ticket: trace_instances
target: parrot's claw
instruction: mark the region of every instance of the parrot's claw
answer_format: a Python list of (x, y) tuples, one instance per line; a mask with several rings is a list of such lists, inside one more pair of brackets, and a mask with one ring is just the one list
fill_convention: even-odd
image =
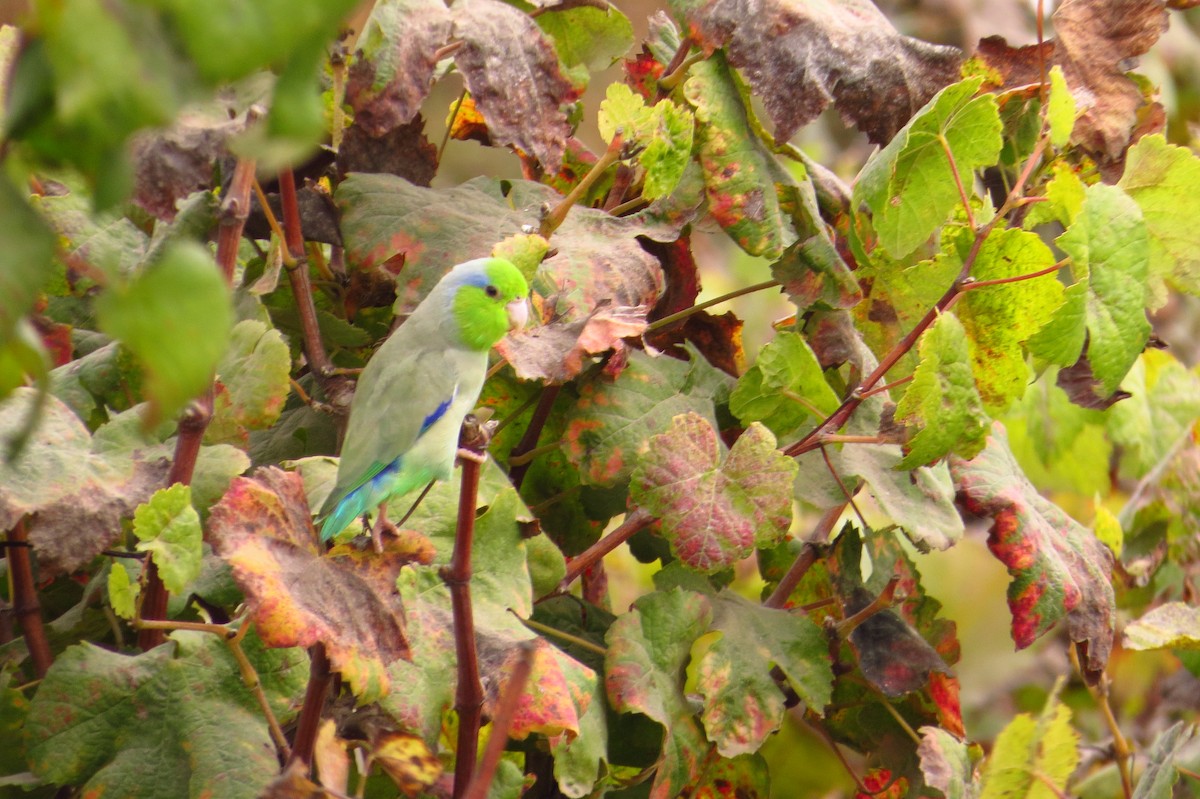
[(487, 460), (487, 454), (474, 451), (464, 447), (460, 447), (457, 451), (457, 457), (460, 459), (473, 462), (481, 465)]
[(383, 535), (385, 532), (393, 536), (399, 536), (399, 529), (387, 518), (385, 506), (380, 505), (379, 514), (375, 522), (370, 527), (370, 533), (374, 549), (377, 554), (383, 554), (384, 550), (383, 539)]

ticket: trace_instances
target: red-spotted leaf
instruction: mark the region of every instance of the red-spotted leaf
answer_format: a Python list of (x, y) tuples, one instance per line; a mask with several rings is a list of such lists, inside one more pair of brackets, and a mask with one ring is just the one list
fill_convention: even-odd
[[(170, 462), (139, 450), (131, 451), (94, 440), (77, 415), (55, 397), (49, 397), (42, 408), (40, 421), (17, 458), (10, 460), (0, 458), (0, 528), (8, 530), (27, 517), (29, 539), (36, 551), (42, 576), (81, 569), (121, 534), (121, 519), (131, 517), (133, 509), (164, 484)], [(35, 389), (19, 388), (0, 404), (0, 441), (10, 441), (26, 425), (39, 401)]]
[(935, 92), (958, 77), (960, 57), (957, 49), (930, 44), (898, 34), (887, 18), (871, 4), (847, 0), (813, 3), (802, 0), (768, 0), (759, 4), (744, 0), (673, 0), (671, 7), (707, 51), (725, 48), (731, 64), (745, 74), (776, 124), (776, 141), (786, 141), (833, 102), (843, 118), (865, 132), (873, 143), (886, 143)]
[(735, 79), (721, 55), (715, 55), (693, 66), (683, 92), (696, 113), (696, 143), (711, 215), (741, 248), (751, 254), (776, 258), (796, 239), (789, 217), (780, 200), (779, 187), (795, 183), (759, 138), (753, 128)]
[(680, 560), (693, 569), (710, 572), (725, 568), (750, 555), (756, 547), (768, 547), (778, 542), (786, 532), (792, 518), (791, 485), (798, 470), (794, 460), (777, 451), (774, 437), (762, 424), (750, 424), (721, 463), (721, 446), (715, 429), (706, 418), (692, 412), (673, 417), (669, 431), (650, 438), (648, 451), (642, 456), (631, 480), (631, 500), (658, 517), (661, 531)]
[(656, 772), (650, 794), (651, 799), (667, 799), (678, 796), (699, 777), (708, 746), (704, 732), (683, 689), (684, 670), (689, 660), (693, 642), (710, 629), (713, 613), (709, 600), (701, 595), (677, 589), (670, 592), (656, 592), (637, 599), (632, 611), (621, 616), (612, 624), (606, 636), (607, 650), (605, 667), (607, 692), (614, 711), (642, 713), (664, 727), (662, 759)]
[(342, 546), (320, 557), (300, 475), (269, 467), (258, 470), (252, 478), (236, 478), (223, 498), (210, 512), (209, 535), (216, 552), (231, 565), (235, 579), (246, 595), (257, 630), (268, 647), (303, 646), (324, 643), (334, 668), (341, 672), (355, 693), (366, 702), (387, 692), (390, 684), (385, 667), (394, 660), (410, 657), (404, 630), (404, 610), (395, 587), (396, 576), (406, 563), (430, 561), (433, 553), (429, 542), (416, 534), (398, 542), (390, 541), (383, 557)]
[(696, 689), (704, 698), (702, 717), (707, 736), (725, 758), (756, 752), (770, 734), (779, 729), (785, 712), (784, 694), (772, 673), (774, 666), (782, 672), (788, 684), (814, 712), (820, 713), (831, 697), (833, 676), (829, 661), (828, 641), (823, 630), (806, 616), (751, 603), (729, 592), (724, 592), (712, 601), (714, 617), (712, 630), (720, 633), (719, 639), (705, 648), (693, 667)]
[(250, 430), (267, 429), (276, 422), (291, 389), (289, 379), (291, 360), (288, 346), (280, 332), (257, 320), (243, 320), (232, 329), (230, 346), (217, 367), (217, 380), (215, 384), (213, 418), (205, 432), (206, 441), (235, 443), (244, 446), (248, 443)]
[[(182, 631), (173, 633), (169, 643), (133, 657), (84, 643), (60, 653), (32, 700), (24, 731), (31, 770), (41, 779), (58, 784), (82, 786), (81, 793), (93, 796), (138, 796), (149, 797), (218, 796), (233, 799), (254, 799), (278, 769), (277, 751), (260, 706), (231, 651), (220, 637), (205, 633)], [(252, 629), (241, 644), (278, 719), (285, 723), (295, 715), (294, 697), (302, 694), (307, 677), (307, 658), (302, 650), (265, 650)], [(153, 752), (153, 778), (148, 777), (146, 756)]]
[[(616, 218), (603, 211), (574, 207), (550, 242), (557, 252), (542, 263), (533, 280), (535, 315), (545, 323), (505, 340), (499, 347), (523, 378), (563, 381), (575, 376), (593, 355), (617, 346), (623, 337), (639, 335), (645, 328), (645, 317), (662, 291), (663, 278), (658, 261), (637, 243), (638, 235), (664, 241), (676, 237), (679, 223), (657, 223), (651, 216)], [(451, 189), (424, 189), (394, 176), (354, 174), (341, 184), (336, 198), (344, 213), (342, 223), (349, 262), (360, 271), (383, 266), (401, 271), (397, 287), (399, 311), (410, 311), (452, 265), (471, 258), (487, 256), (499, 242), (538, 225), (542, 206), (562, 200), (553, 188), (526, 181), (503, 182), (480, 178)]]
[(373, 137), (379, 137), (411, 121), (418, 114), (422, 102), (429, 92), (437, 62), (437, 51), (451, 38), (451, 16), (444, 3), (434, 0), (396, 0), (375, 4), (359, 39), (360, 54), (351, 64), (346, 87), (346, 100), (354, 110), (354, 123)]
[(1012, 619), (1012, 636), (1019, 648), (1027, 647), (1061, 620), (1071, 640), (1086, 647), (1084, 668), (1091, 677), (1101, 673), (1111, 650), (1115, 621), (1115, 605), (1112, 581), (1112, 559), (1108, 550), (1089, 531), (1040, 494), (1023, 473), (1009, 449), (1003, 427), (996, 425), (985, 449), (974, 460), (951, 459), (951, 472), (960, 495), (971, 512), (993, 518), (988, 547), (1004, 563), (1013, 579), (1007, 592)]
[(728, 383), (728, 378), (697, 357), (688, 362), (666, 357), (654, 358), (640, 351), (631, 351), (627, 365), (615, 379), (601, 376), (581, 386), (579, 398), (567, 421), (563, 437), (567, 458), (579, 468), (581, 481), (590, 486), (614, 486), (626, 480), (633, 471), (638, 456), (649, 449), (651, 437), (667, 428), (676, 415), (695, 412), (715, 425), (715, 399)]
[(454, 21), (454, 35), (463, 43), (453, 56), (475, 103), (487, 123), (490, 139), (497, 144), (511, 144), (532, 155), (549, 171), (557, 170), (563, 159), (564, 143), (571, 131), (563, 106), (576, 98), (577, 92), (560, 72), (558, 57), (552, 44), (527, 14), (499, 0), (460, 0), (450, 8)]

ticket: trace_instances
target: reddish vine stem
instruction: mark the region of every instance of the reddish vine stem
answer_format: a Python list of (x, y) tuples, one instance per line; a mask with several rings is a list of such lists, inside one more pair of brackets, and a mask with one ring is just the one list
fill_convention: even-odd
[(12, 582), (14, 614), (21, 628), (37, 679), (44, 678), (53, 661), (41, 614), (41, 609), (33, 577), (31, 549), (28, 545), (26, 521), (23, 517), (8, 534), (8, 541), (18, 545), (7, 547), (7, 555)]
[(313, 759), (316, 738), (319, 729), (324, 707), (333, 679), (333, 674), (324, 643), (316, 643), (309, 649), (310, 661), (310, 676), (293, 744), (289, 763), (300, 762), (310, 766)]
[[(528, 426), (519, 442), (510, 453), (510, 457), (519, 457), (533, 451), (536, 447), (542, 431), (549, 418), (556, 400), (561, 391), (562, 385), (548, 385), (543, 389)], [(514, 487), (519, 490), (530, 463), (524, 462), (512, 467), (509, 477)]]
[[(190, 486), (205, 431), (211, 419), (213, 410), (213, 391), (211, 385), (203, 396), (191, 403), (179, 422), (171, 468), (167, 478), (167, 486), (179, 483)], [(139, 619), (145, 621), (166, 620), (168, 593), (154, 561), (151, 557), (146, 563), (146, 579), (139, 611)], [(143, 651), (147, 651), (165, 642), (166, 630), (152, 627), (140, 627), (138, 634), (138, 646)]]
[(520, 656), (501, 695), (496, 713), (492, 720), (492, 729), (481, 761), (464, 794), (464, 799), (484, 799), (487, 795), (500, 759), (504, 751), (520, 699), (531, 674), (535, 652), (532, 642), (526, 641), (520, 645)]
[(484, 695), (480, 681), (470, 587), (472, 573), (471, 556), (475, 527), (476, 504), (481, 468), (479, 460), (462, 458), (462, 475), (454, 549), (449, 566), (442, 571), (442, 577), (449, 589), (451, 597), (457, 665), (457, 682), (455, 706), (459, 722), (453, 795), (454, 799), (462, 799), (470, 783), (475, 769)]
[(845, 640), (852, 631), (872, 616), (888, 608), (894, 603), (895, 591), (899, 583), (899, 576), (893, 576), (880, 594), (866, 606), (839, 622), (836, 627), (839, 640)]
[(654, 521), (655, 516), (640, 507), (629, 514), (621, 525), (568, 563), (566, 573), (556, 589), (556, 593), (564, 593), (576, 579), (615, 548)]
[(763, 604), (766, 607), (779, 609), (785, 607), (788, 599), (815, 561), (817, 553), (816, 548), (818, 543), (828, 540), (831, 531), (848, 503), (840, 503), (826, 510), (811, 533), (809, 539), (772, 593)]
[(303, 335), (304, 351), (310, 367), (324, 386), (331, 374), (332, 366), (321, 339), (307, 266), (294, 176), (290, 168), (279, 172), (279, 184), (285, 247), (291, 262), (287, 264), (287, 272), (300, 319)]

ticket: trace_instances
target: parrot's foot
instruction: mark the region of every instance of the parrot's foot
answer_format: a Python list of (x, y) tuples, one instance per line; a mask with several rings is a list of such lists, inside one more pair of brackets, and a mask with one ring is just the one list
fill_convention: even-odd
[(377, 554), (383, 554), (384, 550), (383, 541), (383, 535), (385, 532), (398, 538), (399, 532), (398, 528), (387, 518), (385, 506), (380, 505), (379, 514), (375, 522), (370, 527), (370, 533), (374, 549)]
[(457, 458), (469, 461), (482, 465), (486, 460), (487, 456), (486, 452), (477, 452), (461, 446), (457, 451)]

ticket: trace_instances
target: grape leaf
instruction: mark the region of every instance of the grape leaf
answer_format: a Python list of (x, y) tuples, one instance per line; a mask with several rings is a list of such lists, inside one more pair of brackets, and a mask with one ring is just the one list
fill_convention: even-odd
[(1142, 138), (1126, 152), (1125, 170), (1118, 184), (1139, 205), (1149, 235), (1152, 306), (1160, 306), (1167, 300), (1164, 282), (1180, 290), (1193, 294), (1200, 294), (1200, 227), (1194, 223), (1200, 216), (1200, 159), (1190, 150), (1167, 143), (1161, 135), (1150, 135)]
[(631, 48), (634, 38), (633, 26), (627, 16), (613, 6), (602, 8), (590, 6), (565, 7), (555, 3), (553, 13), (540, 14), (536, 18), (537, 25), (552, 38), (560, 61), (570, 69), (571, 78), (586, 77), (586, 70), (600, 71), (609, 67)]
[(986, 415), (971, 372), (970, 355), (965, 331), (955, 315), (944, 312), (917, 342), (920, 361), (911, 384), (896, 407), (895, 420), (919, 429), (908, 445), (908, 452), (895, 468), (905, 470), (929, 463), (951, 452), (970, 459), (983, 448), (987, 434)]
[(1068, 86), (1061, 66), (1055, 65), (1049, 71), (1049, 89), (1046, 110), (1046, 116), (1049, 127), (1050, 141), (1053, 147), (1060, 149), (1067, 145), (1074, 127), (1076, 110), (1076, 105)]
[[(1062, 302), (1062, 288), (1054, 274), (1045, 274), (1040, 277), (984, 287), (968, 292), (955, 308), (971, 342), (972, 363), (977, 387), (987, 410), (992, 413), (1001, 412), (1025, 391), (1029, 373), (1022, 345), (1047, 323), (1053, 312)], [(1046, 270), (1055, 263), (1054, 255), (1035, 233), (1012, 228), (992, 232), (979, 249), (971, 274), (978, 281), (1005, 279)]]
[(652, 106), (646, 106), (644, 99), (625, 84), (615, 83), (609, 85), (605, 101), (601, 104), (598, 121), (601, 134), (610, 144), (619, 129), (625, 146), (637, 151), (637, 161), (646, 173), (642, 196), (649, 200), (669, 195), (678, 184), (690, 162), (693, 136), (693, 117), (666, 97)]
[(1170, 354), (1160, 350), (1146, 350), (1128, 373), (1121, 386), (1133, 396), (1107, 410), (1107, 427), (1114, 444), (1122, 446), (1121, 468), (1123, 472), (1139, 479), (1155, 467), (1188, 435), (1194, 421), (1200, 417), (1200, 376), (1187, 369)]
[(779, 185), (791, 186), (794, 182), (765, 147), (752, 128), (746, 107), (734, 76), (720, 54), (715, 55), (692, 66), (690, 76), (684, 86), (684, 95), (696, 112), (696, 136), (698, 159), (703, 169), (709, 212), (733, 240), (749, 254), (777, 258), (796, 238), (779, 196)]
[(1019, 797), (1052, 797), (1062, 792), (1079, 759), (1077, 735), (1070, 726), (1071, 710), (1053, 699), (1038, 720), (1026, 714), (1017, 715), (998, 735), (991, 755), (984, 768), (981, 799), (1015, 799)]
[(601, 486), (619, 485), (633, 472), (637, 456), (649, 450), (651, 437), (663, 431), (677, 415), (694, 412), (715, 425), (715, 402), (729, 381), (700, 358), (685, 362), (670, 358), (654, 358), (639, 351), (632, 351), (626, 368), (614, 379), (601, 376), (581, 386), (578, 401), (568, 416), (563, 436), (565, 451), (570, 462), (577, 466), (584, 485)]
[(815, 118), (832, 101), (843, 118), (863, 130), (874, 144), (886, 143), (913, 113), (939, 89), (957, 78), (961, 56), (955, 48), (938, 46), (898, 34), (888, 19), (872, 5), (842, 0), (815, 4), (801, 0), (770, 0), (758, 4), (744, 0), (674, 0), (670, 4), (675, 14), (683, 19), (706, 52), (725, 48), (730, 64), (745, 73), (776, 125), (775, 140), (788, 141), (801, 127)]
[[(121, 520), (165, 482), (170, 462), (151, 453), (110, 450), (90, 435), (77, 416), (53, 396), (46, 401), (40, 422), (15, 460), (0, 460), (0, 526), (10, 529), (27, 516), (29, 540), (35, 548), (43, 576), (74, 571), (86, 565), (101, 550), (110, 545), (121, 532)], [(0, 405), (0, 441), (9, 440), (15, 431), (21, 430), (38, 400), (36, 390), (20, 387)]]
[(102, 329), (119, 340), (135, 355), (146, 371), (145, 390), (152, 404), (147, 426), (171, 416), (210, 385), (218, 361), (225, 352), (233, 320), (229, 291), (209, 252), (197, 244), (188, 242), (171, 245), (160, 258), (127, 284), (110, 287), (96, 302), (97, 313)]
[(760, 421), (779, 437), (794, 431), (811, 416), (823, 420), (839, 406), (839, 399), (828, 384), (818, 361), (802, 335), (791, 331), (781, 331), (761, 349), (753, 366), (742, 375), (730, 396), (730, 411), (744, 423)]
[(1125, 627), (1123, 644), (1125, 648), (1133, 650), (1164, 649), (1200, 649), (1200, 610), (1181, 602), (1169, 602), (1149, 611)]
[(243, 320), (232, 329), (230, 346), (217, 366), (217, 378), (215, 386), (213, 417), (205, 433), (206, 441), (236, 443), (245, 446), (249, 438), (249, 431), (269, 428), (277, 421), (290, 391), (291, 358), (287, 345), (279, 331), (258, 320)]
[(993, 518), (988, 547), (1006, 566), (1013, 579), (1008, 588), (1008, 602), (1012, 617), (1012, 636), (1019, 649), (1027, 647), (1062, 619), (1070, 640), (1086, 647), (1081, 656), (1085, 673), (1092, 679), (1102, 671), (1110, 653), (1115, 624), (1115, 603), (1112, 582), (1112, 556), (1093, 534), (1040, 494), (1021, 471), (1010, 450), (1002, 427), (996, 424), (984, 450), (972, 460), (950, 458), (950, 469), (959, 492), (969, 511)]
[(806, 616), (753, 604), (727, 591), (712, 599), (713, 621), (711, 630), (720, 633), (720, 639), (694, 654), (692, 669), (697, 691), (705, 698), (701, 716), (707, 736), (727, 758), (758, 751), (769, 735), (779, 729), (785, 713), (784, 696), (771, 671), (777, 666), (789, 685), (814, 712), (820, 713), (831, 697), (833, 678), (828, 656), (828, 641), (823, 630)]
[(377, 138), (413, 120), (430, 88), (437, 64), (437, 50), (449, 40), (451, 31), (451, 16), (445, 5), (437, 0), (390, 0), (374, 4), (358, 40), (360, 54), (350, 65), (346, 87), (346, 101), (354, 111), (354, 124)]
[[(84, 643), (69, 648), (58, 656), (32, 701), (24, 735), (33, 772), (53, 783), (82, 785), (83, 793), (170, 799), (191, 794), (254, 799), (278, 769), (276, 749), (256, 697), (246, 685), (238, 663), (218, 635), (185, 631), (172, 633), (169, 643), (133, 657)], [(241, 642), (278, 719), (285, 723), (296, 714), (292, 699), (303, 692), (309, 662), (303, 650), (266, 651), (253, 630)], [(147, 779), (146, 756), (153, 751), (156, 765), (153, 779)]]
[(413, 533), (399, 541), (389, 540), (382, 558), (342, 546), (321, 558), (300, 476), (267, 466), (248, 478), (237, 477), (209, 517), (209, 536), (217, 553), (231, 565), (235, 580), (245, 593), (257, 631), (268, 647), (308, 646), (324, 642), (333, 668), (341, 672), (353, 691), (366, 702), (387, 692), (390, 686), (386, 668), (390, 662), (410, 655), (404, 628), (404, 611), (396, 591), (395, 578), (405, 564), (428, 562), (434, 553), (427, 539)]
[(570, 126), (562, 106), (576, 99), (578, 91), (562, 76), (554, 47), (527, 14), (498, 0), (461, 0), (450, 8), (454, 21), (454, 36), (463, 43), (452, 56), (476, 105), (487, 123), (489, 136), (497, 144), (511, 144), (532, 155), (549, 171), (556, 171), (563, 160), (564, 144), (570, 133)]
[(17, 323), (30, 309), (50, 273), (47, 267), (52, 261), (56, 244), (54, 235), (45, 222), (30, 207), (8, 179), (0, 180), (0, 240), (6, 242), (0, 259), (0, 349), (4, 348), (15, 334)]
[(1179, 776), (1175, 761), (1195, 734), (1195, 727), (1180, 721), (1161, 733), (1151, 745), (1146, 753), (1149, 761), (1138, 780), (1132, 799), (1170, 799)]
[(168, 488), (159, 490), (134, 511), (133, 530), (139, 541), (137, 550), (149, 553), (166, 588), (172, 593), (182, 594), (190, 582), (199, 576), (201, 565), (201, 549), (202, 533), (199, 516), (191, 503), (191, 486), (177, 483)]
[(982, 82), (982, 78), (972, 78), (948, 86), (931, 99), (883, 149), (874, 153), (860, 172), (853, 193), (854, 204), (865, 203), (873, 213), (872, 224), (882, 246), (892, 257), (903, 258), (928, 239), (961, 200), (954, 170), (968, 187), (973, 170), (996, 164), (1001, 148), (1001, 126), (995, 98), (989, 94), (975, 96)]
[(617, 618), (606, 635), (606, 687), (613, 709), (620, 713), (633, 712), (644, 714), (663, 726), (662, 760), (656, 771), (650, 793), (651, 799), (666, 799), (679, 795), (698, 779), (708, 746), (704, 733), (683, 690), (682, 678), (694, 641), (710, 629), (713, 614), (710, 602), (702, 595), (676, 589), (669, 592), (657, 592), (643, 596), (634, 603), (633, 610)]
[(921, 727), (921, 740), (917, 752), (926, 784), (940, 791), (946, 799), (970, 799), (978, 794), (973, 765), (966, 744), (946, 731), (935, 727)]
[(753, 424), (738, 438), (723, 463), (719, 463), (720, 444), (715, 430), (702, 415), (691, 412), (673, 417), (669, 431), (650, 438), (647, 451), (642, 454), (631, 478), (631, 500), (658, 517), (661, 530), (679, 559), (691, 568), (710, 573), (730, 566), (751, 554), (755, 548), (772, 546), (785, 535), (792, 519), (790, 488), (798, 469), (794, 461), (777, 451), (774, 437), (763, 425)]

